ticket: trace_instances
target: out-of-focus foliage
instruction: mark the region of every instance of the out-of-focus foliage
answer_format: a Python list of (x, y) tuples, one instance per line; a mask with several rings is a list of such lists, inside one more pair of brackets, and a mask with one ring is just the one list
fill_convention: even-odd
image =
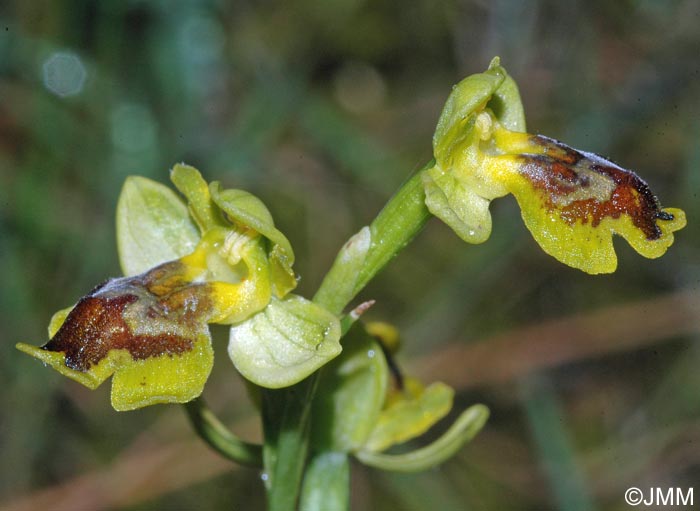
[[(295, 248), (300, 295), (311, 296), (342, 242), (371, 220), (394, 188), (430, 158), (432, 131), (451, 86), (466, 75), (483, 70), (496, 54), (520, 86), (529, 132), (547, 134), (573, 146), (608, 156), (641, 174), (666, 204), (685, 208), (690, 223), (663, 259), (648, 261), (618, 242), (619, 269), (614, 275), (593, 278), (556, 264), (538, 249), (518, 219), (512, 198), (493, 205), (493, 234), (486, 244), (468, 247), (436, 221), (359, 297), (378, 299), (367, 317), (395, 322), (404, 334), (405, 348), (398, 361), (426, 381), (441, 379), (457, 389), (456, 406), (483, 401), (492, 409), (491, 420), (479, 438), (438, 470), (410, 476), (371, 472), (355, 466), (352, 502), (354, 509), (621, 509), (626, 487), (690, 486), (700, 478), (697, 426), (700, 417), (699, 328), (700, 239), (696, 219), (700, 217), (700, 37), (698, 0), (669, 2), (539, 1), (300, 2), (124, 1), (57, 0), (50, 2), (7, 1), (0, 4), (0, 307), (2, 326), (0, 353), (0, 508), (45, 502), (45, 508), (230, 509), (232, 501), (260, 509), (264, 495), (257, 472), (230, 468), (193, 439), (181, 409), (158, 407), (115, 417), (103, 389), (90, 393), (14, 351), (15, 341), (40, 341), (52, 312), (70, 305), (96, 282), (119, 275), (113, 219), (119, 190), (127, 174), (140, 174), (165, 183), (170, 166), (181, 160), (205, 170), (205, 178), (259, 195)], [(219, 354), (206, 396), (243, 437), (260, 435), (243, 385), (232, 376), (223, 331), (214, 330), (214, 349)]]

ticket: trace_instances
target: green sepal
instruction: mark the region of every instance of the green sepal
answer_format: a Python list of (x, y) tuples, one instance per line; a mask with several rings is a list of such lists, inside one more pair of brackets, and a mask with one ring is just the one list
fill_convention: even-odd
[(186, 205), (173, 191), (164, 185), (144, 177), (130, 176), (125, 181), (117, 204), (116, 221), (118, 253), (123, 273), (127, 276), (136, 275), (165, 262), (179, 258), (193, 250), (199, 239), (199, 231), (189, 215)]
[(431, 213), (437, 217), (454, 230), (456, 234), (466, 242), (476, 244), (485, 242), (490, 235), (492, 227), (492, 221), (489, 209), (490, 201), (471, 190), (463, 184), (450, 173), (444, 172), (436, 166), (423, 173), (423, 182), (426, 196), (425, 203)]
[(318, 451), (329, 451), (352, 452), (362, 447), (377, 421), (385, 398), (388, 381), (387, 363), (381, 348), (376, 341), (367, 334), (361, 325), (355, 325), (343, 339), (343, 352), (326, 366), (321, 373), (317, 394), (312, 407), (311, 446)]
[(406, 453), (398, 454), (391, 454), (366, 451), (358, 451), (355, 455), (360, 461), (366, 465), (384, 470), (409, 473), (427, 470), (446, 461), (467, 443), (472, 440), (485, 424), (489, 416), (489, 411), (487, 407), (477, 403), (464, 411), (446, 432), (431, 444)]
[(499, 66), (493, 66), (483, 73), (471, 75), (455, 85), (442, 110), (433, 138), (433, 146), (435, 158), (440, 165), (444, 164), (443, 160), (457, 141), (462, 139), (468, 134), (469, 130), (465, 130), (465, 124), (469, 122), (472, 114), (477, 111), (484, 108), (494, 93), (504, 81), (506, 76), (505, 71)]
[(407, 441), (424, 433), (437, 422), (449, 413), (453, 402), (454, 390), (445, 384), (437, 382), (424, 389), (413, 390), (409, 387), (418, 385), (416, 381), (406, 380), (407, 387), (403, 392), (404, 396), (399, 396), (382, 411), (376, 424), (365, 444), (363, 451), (376, 452), (384, 451), (393, 445)]
[(449, 153), (454, 144), (468, 136), (469, 129), (465, 129), (465, 125), (469, 122), (472, 115), (486, 107), (490, 108), (503, 126), (512, 131), (525, 132), (525, 116), (518, 88), (515, 82), (501, 65), (499, 57), (494, 57), (485, 72), (472, 75), (464, 79), (454, 87), (444, 106), (433, 137), (434, 154), (439, 164), (445, 164), (444, 159)]
[(190, 213), (199, 227), (202, 233), (216, 226), (226, 226), (220, 213), (212, 200), (209, 190), (209, 186), (203, 178), (200, 172), (194, 167), (184, 164), (176, 164), (170, 172), (170, 178), (174, 185), (187, 199)]
[(518, 88), (516, 83), (500, 64), (500, 57), (494, 57), (490, 63), (489, 70), (496, 69), (505, 76), (503, 82), (497, 87), (487, 105), (487, 108), (491, 109), (502, 126), (512, 131), (526, 132), (526, 124), (524, 110)]
[(238, 370), (245, 378), (260, 386), (270, 388), (280, 388), (295, 384), (335, 357), (341, 352), (340, 340), (340, 323), (338, 318), (323, 308), (299, 296), (291, 295), (282, 300), (273, 297), (268, 305), (264, 310), (231, 329), (228, 351), (231, 359)]

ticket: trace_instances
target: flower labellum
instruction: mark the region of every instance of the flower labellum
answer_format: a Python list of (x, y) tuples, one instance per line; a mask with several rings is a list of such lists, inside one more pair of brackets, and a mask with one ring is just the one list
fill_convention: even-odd
[(51, 340), (40, 348), (20, 343), (18, 348), (51, 366), (66, 376), (94, 389), (113, 374), (112, 403), (116, 410), (129, 410), (156, 403), (189, 401), (200, 394), (213, 365), (213, 355), (207, 323), (216, 309), (208, 283), (194, 284), (186, 278), (188, 269), (181, 263), (177, 261), (161, 265), (141, 275), (110, 280), (96, 288), (80, 300), (64, 319), (52, 322)]
[(657, 198), (639, 176), (597, 155), (576, 150), (558, 141), (539, 135), (529, 137), (530, 148), (524, 153), (514, 157), (517, 170), (507, 181), (509, 190), (514, 194), (520, 206), (525, 223), (535, 239), (546, 252), (568, 265), (579, 268), (589, 273), (608, 273), (616, 270), (616, 256), (612, 241), (613, 232), (625, 238), (636, 251), (647, 258), (659, 258), (673, 242), (673, 232), (682, 228), (686, 222), (684, 212), (676, 208), (662, 208)]
[(428, 209), (448, 224), (464, 241), (481, 244), (491, 233), (490, 200), (512, 193), (518, 202), (526, 225), (543, 250), (568, 265), (593, 274), (613, 272), (618, 264), (611, 237), (614, 233), (624, 237), (637, 252), (648, 258), (660, 257), (673, 242), (673, 233), (686, 225), (684, 211), (674, 208), (664, 209), (644, 181), (635, 174), (597, 155), (576, 150), (548, 137), (524, 133), (524, 122), (520, 115), (522, 108), (515, 84), (495, 58), (486, 72), (468, 77), (456, 86), (445, 106), (434, 136), (435, 166), (424, 172), (423, 179)]

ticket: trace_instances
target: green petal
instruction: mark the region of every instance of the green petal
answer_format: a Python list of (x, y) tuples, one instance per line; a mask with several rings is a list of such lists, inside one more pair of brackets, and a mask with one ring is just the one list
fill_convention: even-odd
[(288, 240), (274, 225), (273, 219), (269, 211), (262, 201), (253, 195), (243, 190), (232, 189), (222, 190), (219, 182), (213, 182), (210, 186), (211, 196), (216, 205), (233, 220), (258, 232), (268, 239), (274, 244), (279, 246), (284, 255), (288, 260), (288, 266), (292, 266), (294, 262), (294, 255), (291, 245)]
[(118, 201), (116, 218), (118, 251), (122, 270), (126, 276), (139, 274), (167, 261), (177, 259), (193, 250), (199, 239), (198, 229), (190, 217), (184, 203), (174, 192), (164, 185), (143, 177), (131, 176), (125, 182)]
[(388, 379), (387, 362), (379, 345), (360, 326), (350, 330), (343, 340), (344, 352), (326, 366), (322, 372), (312, 410), (312, 424), (311, 443), (319, 451), (330, 451), (352, 452), (362, 447), (378, 418), (385, 398)]
[(400, 397), (382, 412), (376, 425), (362, 450), (376, 452), (385, 450), (395, 444), (401, 443), (421, 435), (447, 414), (452, 406), (454, 391), (448, 386), (439, 382), (431, 385), (414, 396)]
[(275, 245), (269, 255), (269, 261), (272, 287), (277, 297), (282, 298), (294, 289), (297, 284), (297, 278), (291, 266), (290, 260), (280, 245)]
[(230, 333), (229, 354), (238, 371), (247, 379), (260, 386), (271, 388), (277, 388), (289, 386), (302, 380), (341, 352), (340, 339), (340, 323), (336, 317), (321, 307), (301, 297), (291, 295), (283, 300), (273, 298), (265, 309), (239, 325), (232, 327)]

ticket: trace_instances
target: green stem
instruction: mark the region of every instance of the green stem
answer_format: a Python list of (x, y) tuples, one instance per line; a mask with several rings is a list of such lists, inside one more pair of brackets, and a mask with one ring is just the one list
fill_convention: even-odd
[[(349, 303), (380, 270), (408, 244), (423, 227), (430, 217), (425, 201), (421, 172), (418, 172), (407, 181), (390, 200), (368, 228), (362, 230), (344, 245), (314, 298), (314, 302), (339, 316)], [(265, 444), (263, 452), (269, 511), (290, 511), (295, 509), (308, 456), (311, 404), (317, 387), (319, 371), (292, 387), (277, 390), (263, 389), (262, 409)], [(327, 497), (321, 494), (327, 489), (329, 500), (343, 494), (335, 485), (315, 484), (312, 477), (309, 483), (315, 490), (314, 498), (322, 501)], [(349, 483), (349, 475), (337, 483), (347, 488)], [(324, 459), (328, 453), (317, 453), (315, 459)], [(343, 474), (343, 465), (338, 463), (337, 474)], [(431, 161), (425, 168), (433, 166)]]
[(348, 509), (349, 505), (349, 484), (350, 476), (349, 461), (347, 453), (339, 452), (324, 452), (316, 455), (309, 462), (304, 479), (300, 503), (300, 511), (323, 511), (327, 510), (340, 511)]
[(265, 477), (269, 511), (290, 511), (295, 510), (308, 452), (310, 425), (310, 406), (318, 381), (318, 371), (298, 384), (282, 389), (262, 389), (262, 413), (265, 442), (263, 450)]
[(205, 440), (207, 444), (223, 456), (240, 464), (262, 469), (263, 464), (262, 447), (261, 445), (246, 442), (238, 438), (226, 428), (207, 406), (202, 398), (198, 398), (185, 404), (184, 407), (193, 426), (198, 435)]
[(367, 283), (411, 241), (424, 227), (431, 215), (425, 203), (425, 194), (422, 179), (422, 171), (434, 167), (434, 161), (430, 161), (401, 187), (370, 225), (372, 243), (359, 276), (355, 285), (353, 297), (363, 289)]
[[(431, 215), (425, 204), (425, 194), (422, 181), (422, 173), (420, 170), (408, 180), (388, 202), (369, 227), (369, 234), (364, 229), (356, 235), (342, 248), (316, 294), (313, 300), (332, 312), (339, 315), (348, 304), (386, 264), (394, 258), (422, 229)], [(422, 170), (430, 168), (435, 164), (432, 160)]]

